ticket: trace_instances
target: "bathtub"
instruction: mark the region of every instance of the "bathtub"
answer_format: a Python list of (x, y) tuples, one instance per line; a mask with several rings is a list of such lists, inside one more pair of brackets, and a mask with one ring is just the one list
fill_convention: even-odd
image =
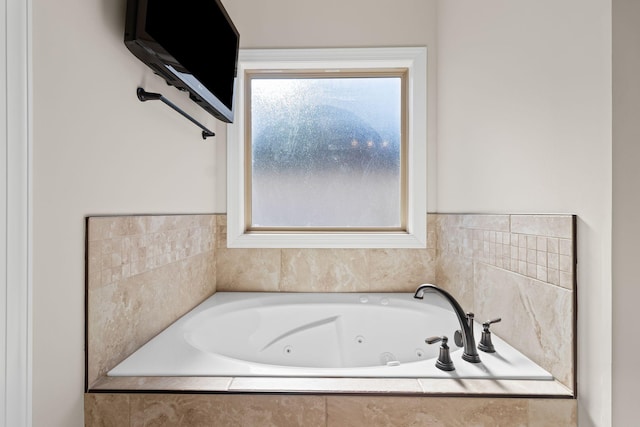
[[(274, 293), (218, 292), (188, 313), (108, 372), (108, 376), (215, 376), (230, 377), (253, 376), (284, 377), (345, 377), (533, 379), (552, 380), (553, 376), (494, 334), (495, 353), (480, 352), (481, 363), (469, 363), (461, 359), (462, 350), (453, 343), (453, 332), (460, 329), (456, 316), (445, 300), (436, 294), (426, 294), (423, 300), (416, 300), (410, 293)], [(440, 344), (427, 345), (425, 337), (448, 335), (455, 371), (445, 372), (435, 367)], [(481, 324), (475, 324), (476, 343), (481, 337)], [(495, 313), (503, 316), (503, 322), (508, 322), (503, 313)]]

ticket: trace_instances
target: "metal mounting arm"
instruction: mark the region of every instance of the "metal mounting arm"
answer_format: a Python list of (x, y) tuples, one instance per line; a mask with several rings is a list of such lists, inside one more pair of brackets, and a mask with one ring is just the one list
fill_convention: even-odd
[(184, 111), (161, 94), (157, 93), (146, 92), (144, 89), (139, 87), (136, 92), (138, 99), (142, 102), (153, 100), (159, 100), (161, 101), (179, 113), (197, 126), (202, 130), (202, 138), (205, 139), (209, 137), (215, 136), (215, 133), (211, 131)]

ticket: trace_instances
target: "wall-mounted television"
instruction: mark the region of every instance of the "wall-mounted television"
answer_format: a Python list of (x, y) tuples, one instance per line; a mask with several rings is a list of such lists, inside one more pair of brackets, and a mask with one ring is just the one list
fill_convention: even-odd
[(219, 0), (128, 0), (126, 17), (124, 41), (129, 50), (169, 84), (181, 90), (188, 91), (191, 99), (216, 118), (229, 123), (233, 121), (233, 96), (237, 65), (239, 42), (239, 33)]

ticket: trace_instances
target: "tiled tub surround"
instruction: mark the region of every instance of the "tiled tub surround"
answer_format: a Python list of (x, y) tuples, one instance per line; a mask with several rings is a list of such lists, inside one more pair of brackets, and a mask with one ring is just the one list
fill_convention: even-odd
[(226, 215), (219, 215), (216, 235), (217, 241), (217, 291), (317, 292), (413, 292), (419, 284), (436, 281), (436, 246), (435, 215), (428, 215), (427, 249), (227, 249), (226, 234)]
[[(480, 425), (575, 425), (575, 400), (539, 399), (548, 396), (573, 396), (573, 369), (574, 287), (561, 287), (560, 272), (569, 273), (574, 283), (574, 217), (567, 215), (455, 215), (429, 214), (428, 249), (226, 249), (226, 215), (170, 217), (174, 222), (210, 219), (212, 247), (188, 260), (170, 262), (178, 270), (169, 281), (160, 266), (145, 273), (164, 279), (164, 286), (150, 277), (140, 281), (122, 277), (113, 283), (102, 283), (103, 255), (94, 260), (97, 244), (92, 240), (107, 240), (125, 236), (116, 224), (89, 238), (88, 305), (88, 353), (101, 356), (89, 359), (89, 384), (94, 392), (86, 395), (85, 406), (87, 425), (108, 425), (112, 415), (126, 417), (112, 425), (210, 425), (211, 420), (230, 417), (225, 425), (242, 425), (245, 418), (265, 412), (266, 425), (307, 425), (280, 408), (283, 399), (290, 403), (308, 401), (325, 408), (319, 425), (344, 425), (341, 417), (359, 417), (355, 425), (394, 425), (378, 419), (388, 405), (405, 407), (411, 422), (439, 422), (443, 425), (462, 425), (459, 416), (446, 411), (437, 416), (439, 404), (470, 414), (465, 420)], [(504, 320), (491, 328), (558, 378), (569, 388), (558, 382), (406, 379), (256, 378), (109, 378), (101, 375), (158, 332), (216, 290), (235, 291), (297, 291), (362, 292), (389, 291), (412, 292), (421, 282), (436, 283), (455, 294), (466, 310), (475, 311), (477, 320), (500, 315)], [(520, 260), (520, 241), (529, 243), (529, 236), (535, 236), (535, 277), (532, 257)], [(122, 217), (132, 231), (140, 221), (162, 221), (161, 217)], [(560, 261), (560, 243), (571, 248), (570, 272)], [(126, 391), (154, 390), (177, 391), (188, 394), (128, 395)], [(190, 392), (232, 393), (228, 395), (193, 396)], [(532, 399), (491, 399), (503, 395), (540, 398)], [(518, 262), (512, 264), (512, 248), (517, 240)], [(470, 394), (485, 398), (439, 398), (434, 396), (466, 396)], [(558, 268), (554, 268), (555, 239), (558, 243)], [(544, 259), (538, 252), (545, 252), (547, 279), (543, 280)], [(192, 273), (200, 279), (200, 286), (188, 278)], [(567, 344), (558, 351), (558, 335)], [(152, 320), (164, 309), (162, 322)], [(361, 396), (326, 397), (336, 393)], [(309, 396), (283, 396), (279, 393), (305, 394)], [(159, 233), (151, 225), (144, 233)], [(255, 396), (250, 393), (272, 393), (276, 395)], [(526, 270), (520, 270), (520, 261), (527, 262)], [(513, 423), (505, 415), (514, 411)], [(349, 406), (343, 414), (340, 401)], [(558, 300), (557, 289), (566, 293)], [(100, 264), (101, 276), (94, 274)], [(110, 389), (124, 393), (107, 394)], [(110, 257), (117, 266), (119, 257)]]
[(456, 295), (464, 308), (474, 312), (478, 321), (502, 316), (502, 322), (492, 325), (490, 329), (551, 373), (568, 388), (575, 390), (574, 378), (575, 354), (574, 343), (575, 321), (575, 217), (571, 215), (449, 215), (437, 214), (435, 221), (437, 238), (436, 283)]
[(178, 426), (183, 427), (271, 426), (284, 427), (348, 427), (430, 426), (455, 427), (569, 427), (577, 425), (576, 400), (471, 398), (440, 397), (420, 398), (401, 396), (325, 396), (265, 395), (125, 394), (86, 394), (85, 399), (85, 425), (89, 427), (113, 426), (122, 427)]
[(125, 216), (91, 217), (87, 219), (87, 355), (88, 370), (86, 380), (89, 388), (111, 368), (204, 299), (215, 292), (215, 215), (173, 215), (169, 216)]

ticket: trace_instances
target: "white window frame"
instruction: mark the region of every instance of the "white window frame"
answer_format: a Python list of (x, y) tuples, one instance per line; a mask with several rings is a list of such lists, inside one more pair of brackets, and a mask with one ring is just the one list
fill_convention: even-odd
[[(398, 48), (284, 49), (241, 49), (239, 55), (235, 95), (235, 121), (227, 130), (227, 246), (231, 248), (426, 248), (426, 229), (427, 197), (426, 193), (427, 135), (427, 47), (405, 47)], [(307, 232), (248, 232), (245, 228), (245, 127), (245, 72), (252, 70), (300, 70), (319, 69), (340, 70), (385, 69), (405, 67), (408, 71), (407, 117), (408, 121), (407, 150), (407, 218), (406, 231), (400, 232), (379, 231), (375, 232), (348, 231), (344, 232), (317, 231)]]

